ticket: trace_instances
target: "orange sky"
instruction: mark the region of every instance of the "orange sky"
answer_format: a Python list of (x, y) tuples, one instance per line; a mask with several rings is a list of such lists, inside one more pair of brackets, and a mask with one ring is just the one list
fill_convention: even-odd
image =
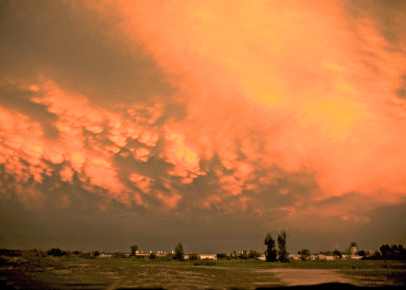
[[(83, 25), (94, 38), (88, 43), (79, 37), (72, 39), (53, 29), (24, 30), (25, 36), (45, 34), (33, 49), (45, 46), (50, 52), (33, 53), (28, 50), (23, 56), (33, 63), (20, 64), (18, 55), (0, 75), (0, 159), (4, 174), (15, 179), (13, 191), (24, 204), (42, 207), (47, 194), (39, 186), (52, 177), (54, 187), (78, 184), (82, 189), (100, 196), (99, 209), (107, 209), (113, 200), (128, 208), (175, 212), (194, 208), (255, 214), (267, 220), (270, 212), (283, 212), (287, 222), (297, 223), (303, 215), (333, 217), (352, 222), (368, 222), (368, 212), (381, 206), (401, 204), (406, 194), (406, 92), (406, 42), (402, 24), (406, 24), (406, 18), (397, 7), (367, 5), (367, 9), (347, 1), (88, 1), (71, 3), (71, 14), (85, 19)], [(63, 207), (73, 206), (71, 193), (62, 193), (59, 202)], [(52, 42), (53, 35), (67, 41), (68, 51)], [(23, 28), (26, 24), (23, 10), (14, 15)], [(83, 62), (70, 66), (69, 61), (80, 57), (83, 52)], [(11, 53), (13, 45), (1, 47), (1, 54)], [(290, 177), (294, 182), (285, 186), (275, 185)], [(335, 198), (342, 198), (343, 202), (322, 205)], [(359, 200), (366, 200), (363, 209), (356, 208)], [(105, 50), (112, 54), (111, 58), (101, 55)], [(390, 25), (381, 19), (391, 17)]]

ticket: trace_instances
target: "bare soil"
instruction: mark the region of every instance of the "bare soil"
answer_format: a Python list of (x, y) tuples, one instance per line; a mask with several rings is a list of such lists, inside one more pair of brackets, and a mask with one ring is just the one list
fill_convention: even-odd
[(347, 277), (346, 277), (335, 270), (329, 269), (298, 269), (278, 268), (273, 269), (262, 269), (257, 271), (261, 272), (265, 272), (272, 273), (284, 284), (288, 286), (303, 285), (313, 285), (325, 283), (335, 283), (333, 282), (341, 283), (345, 283), (354, 284), (354, 281)]

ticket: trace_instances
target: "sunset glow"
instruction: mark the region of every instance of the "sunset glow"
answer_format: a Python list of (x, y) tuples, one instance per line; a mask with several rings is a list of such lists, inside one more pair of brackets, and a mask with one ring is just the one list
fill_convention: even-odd
[[(57, 21), (59, 8), (49, 4), (36, 8), (38, 15), (19, 8), (19, 1), (6, 4), (10, 16), (3, 22), (0, 34), (6, 32), (5, 24), (15, 24), (0, 45), (0, 54), (4, 64), (0, 70), (0, 199), (15, 200), (25, 208), (41, 212), (47, 208), (83, 208), (90, 212), (107, 212), (118, 207), (124, 212), (147, 212), (152, 215), (176, 216), (186, 220), (196, 210), (202, 215), (249, 216), (265, 227), (296, 228), (322, 231), (338, 221), (351, 226), (371, 223), (372, 213), (384, 207), (404, 206), (406, 191), (406, 14), (398, 7), (385, 6), (385, 2), (315, 1), (74, 1), (61, 4), (72, 17)], [(91, 195), (88, 209), (81, 199)], [(316, 219), (312, 224), (302, 222), (309, 217)]]

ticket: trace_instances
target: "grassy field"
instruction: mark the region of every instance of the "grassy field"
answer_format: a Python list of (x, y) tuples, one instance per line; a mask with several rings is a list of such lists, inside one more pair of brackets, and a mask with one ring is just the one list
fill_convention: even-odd
[(110, 289), (159, 288), (172, 289), (253, 289), (259, 287), (267, 287), (282, 286), (286, 283), (278, 279), (273, 270), (282, 271), (287, 268), (294, 269), (333, 269), (352, 279), (356, 284), (369, 285), (399, 285), (405, 282), (406, 265), (400, 262), (368, 261), (301, 262), (281, 263), (269, 263), (252, 260), (221, 260), (216, 262), (192, 261), (183, 261), (148, 260), (133, 258), (100, 258), (92, 259), (73, 257), (28, 257), (3, 260), (0, 266), (0, 289), (79, 289), (83, 290)]

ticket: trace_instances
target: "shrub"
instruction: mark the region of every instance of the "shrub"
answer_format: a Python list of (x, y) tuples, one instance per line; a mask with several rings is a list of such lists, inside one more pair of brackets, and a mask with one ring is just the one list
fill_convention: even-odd
[(217, 259), (229, 259), (230, 257), (225, 253), (217, 253), (216, 255)]
[(53, 248), (49, 250), (48, 249), (47, 254), (49, 256), (63, 256), (67, 253), (66, 252), (58, 248)]
[(191, 253), (190, 255), (189, 253), (189, 260), (199, 260), (199, 255), (195, 253)]

